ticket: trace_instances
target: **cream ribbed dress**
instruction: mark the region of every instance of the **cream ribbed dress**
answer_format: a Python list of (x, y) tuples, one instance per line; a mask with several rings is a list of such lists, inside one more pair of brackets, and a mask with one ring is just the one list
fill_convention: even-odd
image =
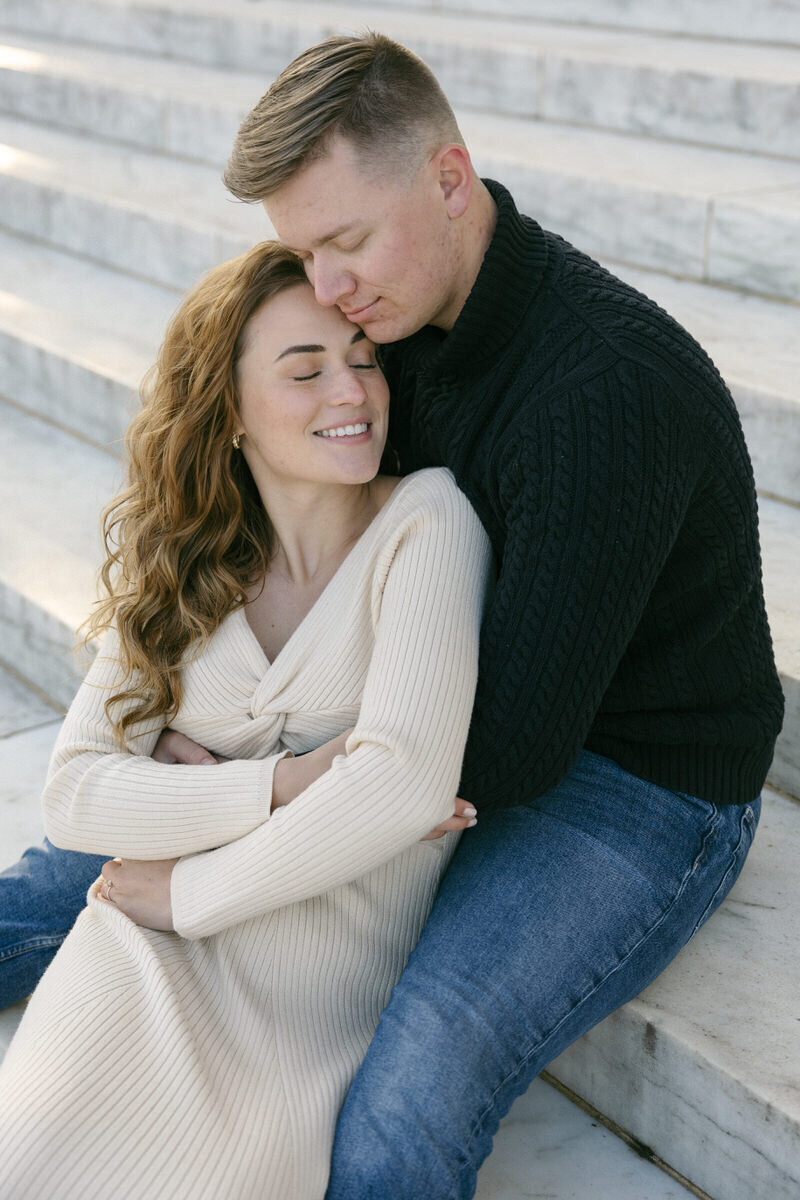
[[(117, 753), (102, 708), (118, 673), (111, 642), (102, 651), (69, 711), (54, 752), (44, 801), (48, 834), (60, 846), (142, 860), (182, 856), (172, 877), (175, 934), (143, 929), (93, 895), (32, 998), (0, 1072), (0, 1194), (4, 1200), (80, 1200), (101, 1194), (113, 1200), (323, 1200), (337, 1112), (427, 915), (458, 835), (420, 843), (419, 838), (452, 813), (477, 677), (478, 633), (490, 560), (488, 538), (446, 469), (416, 472), (402, 480), (273, 663), (267, 661), (241, 609), (228, 616), (203, 652), (184, 667), (184, 700), (173, 726), (233, 761), (212, 767), (166, 766), (148, 758), (159, 733), (154, 724), (138, 733), (137, 756)], [(269, 816), (272, 769), (283, 754), (310, 750), (354, 724), (345, 754), (292, 804)]]

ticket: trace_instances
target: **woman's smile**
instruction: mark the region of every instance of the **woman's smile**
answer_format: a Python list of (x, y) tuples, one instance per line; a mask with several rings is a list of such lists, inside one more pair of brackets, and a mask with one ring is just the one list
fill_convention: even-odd
[(347, 444), (359, 443), (370, 440), (371, 434), (371, 422), (360, 421), (326, 428), (322, 430), (315, 431), (315, 436), (321, 437), (326, 440), (346, 445)]

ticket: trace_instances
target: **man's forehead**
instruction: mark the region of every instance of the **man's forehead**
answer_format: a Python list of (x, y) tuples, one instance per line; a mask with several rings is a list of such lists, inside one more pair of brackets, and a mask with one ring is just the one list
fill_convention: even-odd
[(290, 249), (307, 252), (374, 222), (386, 205), (386, 181), (362, 170), (349, 144), (343, 139), (334, 139), (328, 151), (301, 168), (275, 192), (264, 199), (263, 204), (278, 236)]

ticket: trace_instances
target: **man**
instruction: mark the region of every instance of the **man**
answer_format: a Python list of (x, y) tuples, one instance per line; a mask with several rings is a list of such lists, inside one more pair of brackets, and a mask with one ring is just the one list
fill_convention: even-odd
[[(783, 714), (763, 601), (752, 474), (733, 402), (712, 364), (688, 334), (657, 307), (517, 210), (506, 189), (476, 177), (450, 107), (429, 70), (403, 47), (377, 35), (333, 38), (305, 52), (283, 72), (241, 127), (225, 180), (240, 199), (263, 202), (279, 237), (302, 257), (320, 303), (337, 306), (383, 348), (393, 397), (391, 437), (404, 472), (435, 464), (449, 466), (493, 539), (498, 576), (482, 629), (480, 678), (459, 793), (479, 811), (478, 826), (464, 835), (422, 936), (395, 991), (340, 1115), (332, 1163), (328, 1200), (470, 1197), (500, 1119), (533, 1078), (572, 1041), (653, 980), (722, 900), (740, 871), (757, 825), (760, 793)], [(166, 737), (164, 754), (200, 754)]]

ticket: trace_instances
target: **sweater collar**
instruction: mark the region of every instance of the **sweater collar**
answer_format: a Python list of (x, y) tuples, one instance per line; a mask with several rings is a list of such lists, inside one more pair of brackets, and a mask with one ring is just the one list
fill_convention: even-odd
[(535, 221), (520, 214), (509, 192), (499, 183), (485, 178), (484, 183), (497, 204), (497, 224), (477, 277), (452, 330), (446, 334), (428, 325), (403, 342), (403, 353), (409, 355), (417, 368), (455, 379), (473, 377), (498, 355), (514, 336), (542, 282), (547, 262), (547, 246), (543, 230)]

